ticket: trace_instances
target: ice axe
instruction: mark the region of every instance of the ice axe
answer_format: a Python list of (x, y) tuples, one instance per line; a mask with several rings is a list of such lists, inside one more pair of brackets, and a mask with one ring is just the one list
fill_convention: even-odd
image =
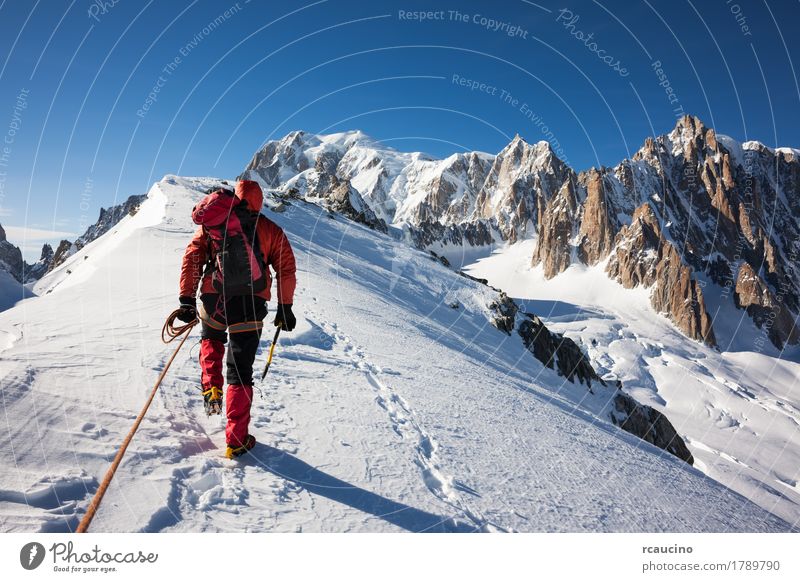
[(281, 329), (281, 327), (277, 327), (276, 331), (273, 338), (269, 351), (267, 362), (263, 373), (260, 379), (263, 381), (268, 371), (272, 361), (275, 348)]

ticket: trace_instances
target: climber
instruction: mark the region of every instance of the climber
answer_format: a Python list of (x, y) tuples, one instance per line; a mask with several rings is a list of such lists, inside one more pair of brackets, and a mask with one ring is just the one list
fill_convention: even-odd
[[(263, 202), (262, 190), (256, 182), (244, 180), (237, 182), (234, 193), (224, 187), (207, 194), (193, 209), (192, 218), (199, 227), (187, 247), (182, 260), (179, 297), (180, 305), (179, 319), (188, 323), (199, 317), (202, 324), (200, 351), (201, 389), (207, 415), (221, 413), (223, 393), (222, 363), (226, 341), (230, 335), (227, 357), (227, 392), (225, 396), (227, 458), (237, 457), (254, 447), (256, 440), (248, 431), (253, 390), (253, 366), (269, 301), (271, 282), (270, 265), (276, 274), (277, 304), (274, 326), (292, 332), (297, 322), (292, 310), (293, 296), (296, 284), (294, 255), (289, 241), (281, 228), (260, 213)], [(200, 289), (200, 303), (195, 302), (198, 285)]]

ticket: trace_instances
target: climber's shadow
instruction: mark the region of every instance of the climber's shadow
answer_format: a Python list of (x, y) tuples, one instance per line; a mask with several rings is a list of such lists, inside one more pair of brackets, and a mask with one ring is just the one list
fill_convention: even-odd
[(313, 495), (318, 495), (348, 506), (386, 521), (406, 530), (414, 532), (474, 532), (477, 528), (452, 518), (433, 514), (381, 496), (339, 479), (312, 466), (292, 455), (269, 446), (259, 443), (248, 453), (240, 459), (246, 463), (255, 465), (299, 486)]

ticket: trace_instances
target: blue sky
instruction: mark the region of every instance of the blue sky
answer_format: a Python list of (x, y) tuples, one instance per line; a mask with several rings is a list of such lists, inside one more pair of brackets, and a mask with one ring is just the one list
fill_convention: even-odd
[(4, 1), (0, 7), (0, 134), (0, 222), (29, 259), (37, 258), (42, 242), (80, 233), (97, 218), (99, 209), (146, 190), (164, 174), (236, 176), (263, 142), (297, 129), (323, 133), (357, 128), (401, 150), (421, 150), (440, 157), (462, 150), (499, 151), (517, 132), (530, 142), (548, 138), (575, 169), (614, 164), (636, 150), (648, 135), (668, 132), (681, 112), (696, 114), (708, 125), (737, 139), (800, 147), (800, 92), (795, 71), (800, 62), (795, 26), (800, 16), (799, 2), (656, 1), (571, 0), (564, 2), (512, 0), (489, 2), (229, 1)]

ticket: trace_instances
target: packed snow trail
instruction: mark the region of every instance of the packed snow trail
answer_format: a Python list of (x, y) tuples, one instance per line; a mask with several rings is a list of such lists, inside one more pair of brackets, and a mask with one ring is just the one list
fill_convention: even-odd
[[(260, 442), (245, 460), (224, 459), (223, 417), (206, 418), (198, 388), (197, 334), (190, 338), (165, 380), (91, 526), (94, 531), (787, 531), (791, 526), (675, 458), (614, 427), (600, 411), (607, 403), (587, 397), (586, 387), (570, 384), (532, 358), (517, 336), (507, 336), (490, 325), (488, 307), (496, 292), (461, 276), (407, 246), (305, 202), (292, 201), (283, 213), (264, 211), (286, 230), (298, 258), (297, 329), (281, 337), (266, 383), (256, 385), (251, 431)], [(192, 206), (218, 180), (168, 177), (154, 186), (140, 211), (88, 246), (38, 283), (35, 296), (0, 315), (0, 371), (4, 425), (0, 443), (0, 529), (7, 531), (72, 531), (169, 354), (157, 337), (165, 316), (175, 308), (180, 258), (194, 228), (189, 217)], [(266, 333), (261, 346), (265, 353), (271, 334)]]

